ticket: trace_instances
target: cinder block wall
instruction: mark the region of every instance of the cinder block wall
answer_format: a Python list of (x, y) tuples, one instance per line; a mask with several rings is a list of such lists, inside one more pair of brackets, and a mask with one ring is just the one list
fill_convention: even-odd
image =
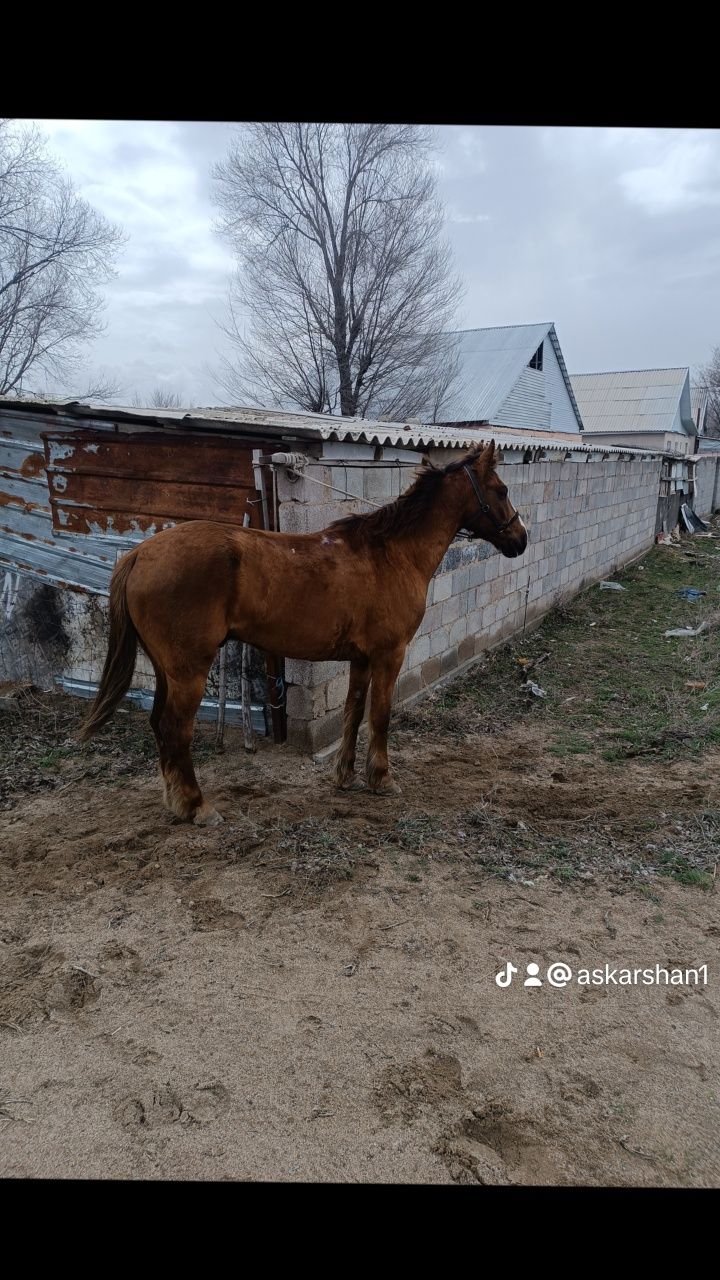
[[(552, 606), (623, 565), (653, 545), (660, 470), (660, 457), (642, 460), (504, 462), (499, 469), (514, 504), (519, 508), (529, 529), (529, 548), (520, 560), (505, 559), (487, 543), (456, 542), (450, 548), (429, 585), (426, 615), (409, 647), (396, 689), (396, 701), (408, 700), (547, 611)], [(378, 502), (389, 501), (411, 483), (413, 467), (384, 466), (389, 460), (418, 463), (422, 454), (399, 450), (375, 450), (369, 445), (327, 444), (305, 478), (294, 483), (279, 478), (280, 528), (289, 532), (314, 532), (344, 515), (369, 509), (356, 498), (345, 499), (313, 483), (315, 479)], [(287, 661), (286, 665), (288, 740), (304, 750), (317, 751), (334, 744), (341, 735), (343, 706), (347, 689), (347, 664)], [(431, 459), (440, 465), (459, 457), (456, 451), (434, 450)]]
[(720, 461), (717, 456), (699, 455), (695, 467), (695, 490), (693, 496), (693, 506), (697, 514), (703, 516), (713, 514), (715, 507), (720, 500), (720, 484), (718, 484), (718, 469), (720, 469)]

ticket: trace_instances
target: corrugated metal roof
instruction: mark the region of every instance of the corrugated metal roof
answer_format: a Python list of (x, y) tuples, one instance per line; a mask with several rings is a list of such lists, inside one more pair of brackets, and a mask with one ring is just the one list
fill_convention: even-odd
[(442, 412), (444, 421), (491, 422), (535, 352), (548, 334), (552, 324), (543, 323), (531, 325), (483, 328), (458, 331), (450, 335), (453, 340), (453, 349), (459, 354), (460, 370), (458, 385)]
[(483, 328), (458, 331), (450, 335), (455, 341), (454, 350), (459, 354), (460, 364), (459, 382), (442, 411), (443, 422), (491, 422), (495, 419), (540, 345), (549, 336), (580, 428), (583, 424), (553, 322), (539, 324)]
[(0, 397), (0, 413), (25, 414), (43, 418), (49, 430), (56, 415), (90, 427), (93, 421), (140, 425), (177, 426), (187, 430), (210, 430), (245, 436), (276, 437), (280, 440), (310, 440), (345, 441), (412, 448), (468, 448), (482, 440), (494, 437), (504, 450), (541, 450), (546, 452), (625, 453), (648, 452), (620, 446), (585, 445), (578, 434), (506, 429), (491, 424), (475, 427), (414, 423), (394, 423), (338, 416), (243, 407), (166, 410), (147, 409), (80, 402), (54, 402)]
[(675, 432), (679, 434), (693, 434), (694, 430), (689, 391), (689, 372), (687, 368), (633, 370), (571, 375), (571, 380), (580, 408), (586, 431), (591, 433), (610, 432)]

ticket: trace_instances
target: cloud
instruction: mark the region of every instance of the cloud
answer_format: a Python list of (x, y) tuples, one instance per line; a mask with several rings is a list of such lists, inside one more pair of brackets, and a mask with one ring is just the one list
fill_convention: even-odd
[(675, 211), (704, 205), (717, 206), (720, 202), (720, 138), (688, 134), (678, 138), (672, 137), (662, 140), (657, 148), (661, 152), (652, 163), (630, 169), (620, 175), (619, 182), (628, 200), (652, 215), (671, 213)]
[(121, 223), (130, 238), (117, 264), (117, 276), (106, 288), (106, 333), (88, 354), (88, 363), (126, 371), (120, 379), (130, 392), (148, 393), (159, 381), (177, 377), (179, 392), (207, 403), (214, 398), (213, 387), (203, 369), (222, 342), (213, 320), (222, 318), (233, 259), (227, 247), (212, 231), (216, 211), (211, 200), (210, 167), (225, 154), (231, 131), (226, 125), (189, 125), (179, 122), (37, 120), (38, 127), (49, 137), (50, 145), (80, 193), (109, 219)]
[(481, 131), (475, 128), (448, 126), (442, 130), (443, 146), (439, 159), (439, 170), (446, 178), (467, 177), (485, 172), (487, 165), (484, 140)]
[[(440, 126), (436, 171), (447, 213), (445, 229), (467, 290), (461, 323), (470, 326), (555, 320), (570, 369), (616, 368), (701, 363), (720, 339), (717, 298), (720, 293), (720, 131), (681, 130)], [(130, 239), (118, 265), (118, 277), (107, 286), (106, 333), (87, 354), (89, 367), (112, 370), (128, 391), (146, 393), (160, 382), (200, 405), (219, 400), (205, 368), (216, 365), (225, 342), (215, 322), (223, 317), (234, 262), (226, 244), (215, 235), (210, 166), (225, 156), (233, 127), (219, 122), (38, 121), (80, 192), (109, 218), (122, 223)]]
[(447, 208), (447, 218), (449, 222), (457, 224), (478, 224), (490, 221), (490, 215), (482, 213), (463, 212), (451, 203)]

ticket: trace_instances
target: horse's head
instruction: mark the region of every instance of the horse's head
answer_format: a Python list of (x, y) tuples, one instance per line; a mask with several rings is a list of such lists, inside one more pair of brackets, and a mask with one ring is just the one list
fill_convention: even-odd
[(518, 513), (509, 500), (507, 488), (497, 474), (496, 467), (497, 459), (495, 442), (491, 441), (487, 447), (474, 453), (462, 469), (461, 476), (467, 488), (467, 500), (465, 504), (462, 524), (473, 536), (487, 540), (507, 557), (517, 557), (525, 551), (527, 544), (527, 530)]

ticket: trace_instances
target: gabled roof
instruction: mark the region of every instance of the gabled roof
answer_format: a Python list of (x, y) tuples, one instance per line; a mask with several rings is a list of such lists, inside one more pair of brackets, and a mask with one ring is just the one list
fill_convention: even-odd
[(581, 410), (586, 431), (592, 433), (611, 433), (670, 432), (693, 435), (695, 431), (690, 399), (689, 368), (630, 370), (572, 375), (571, 381)]
[(455, 339), (460, 359), (460, 373), (458, 382), (442, 411), (442, 420), (446, 422), (493, 422), (533, 356), (545, 338), (550, 338), (580, 430), (583, 424), (553, 322), (535, 324), (482, 328), (457, 331), (449, 336)]

